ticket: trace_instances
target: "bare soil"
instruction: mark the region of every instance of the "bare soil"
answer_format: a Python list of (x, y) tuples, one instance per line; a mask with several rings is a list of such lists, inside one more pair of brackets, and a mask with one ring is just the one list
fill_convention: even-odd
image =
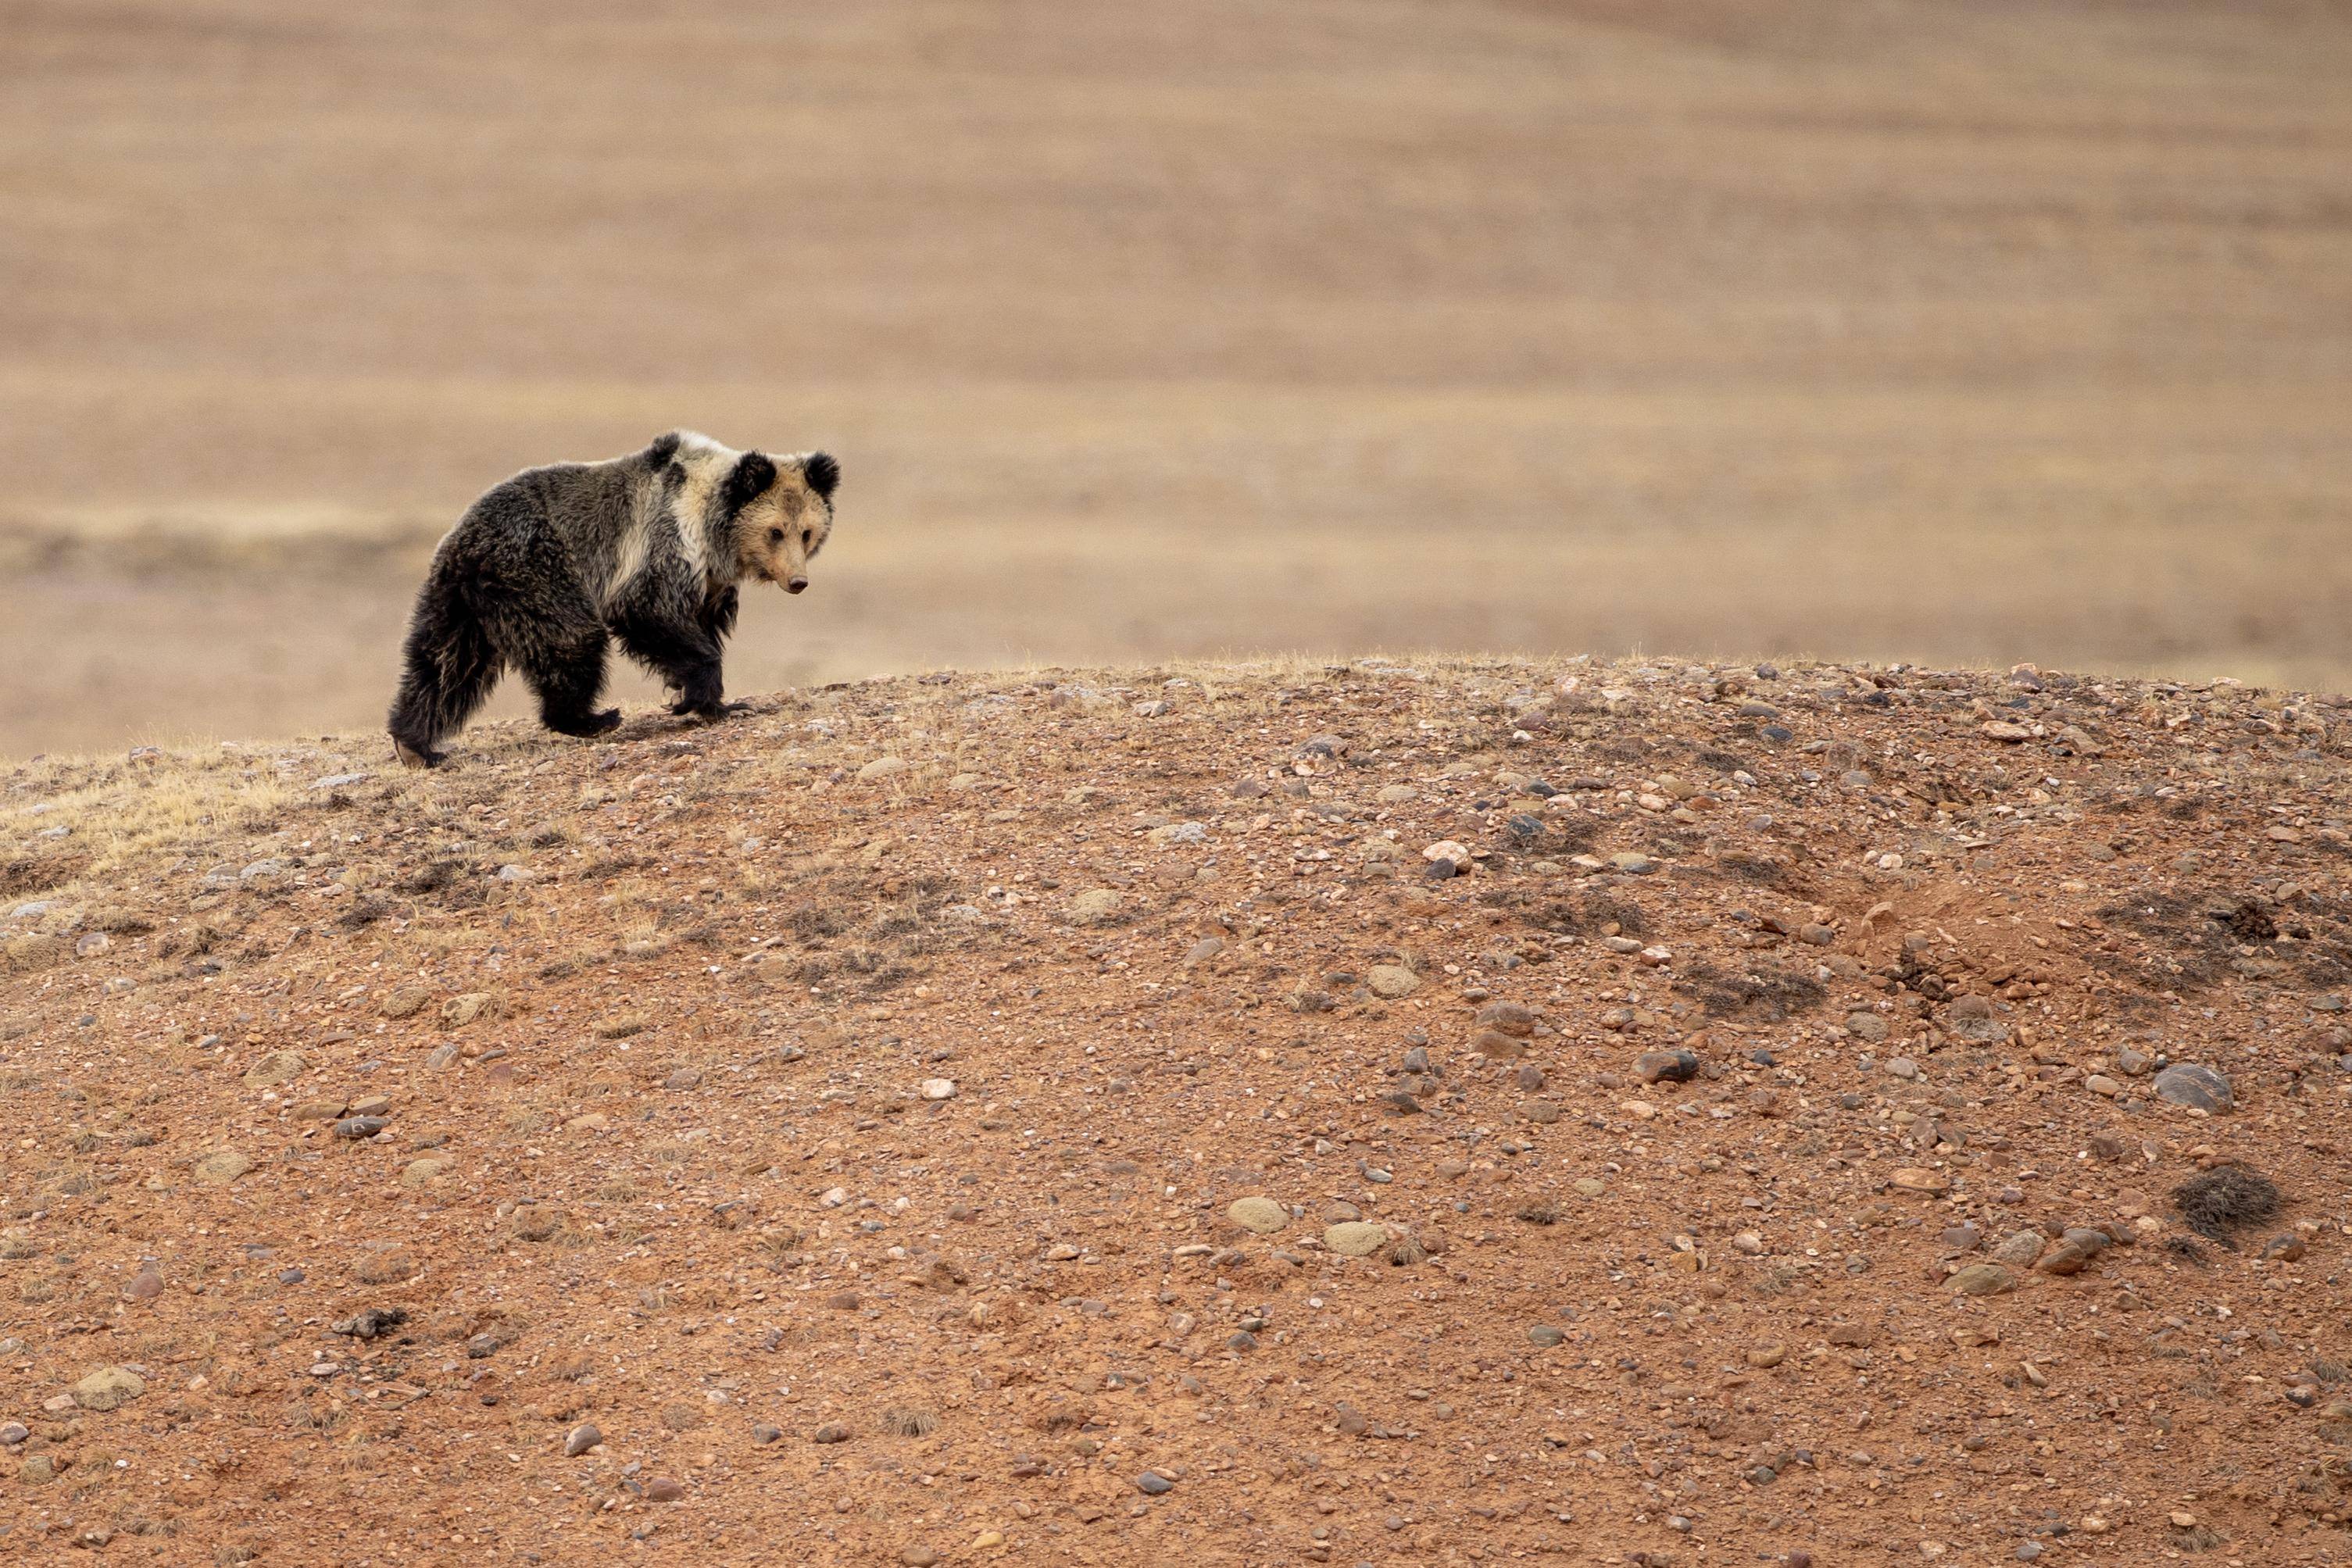
[[(480, 726), (434, 775), (393, 771), (375, 735), (18, 765), (0, 779), (0, 1560), (395, 1563), (1038, 1563), (1874, 1562), (2333, 1563), (2352, 1558), (2352, 1344), (2346, 1295), (2351, 709), (2281, 691), (1894, 667), (1433, 660), (943, 674), (784, 692), (711, 728), (639, 712), (607, 743)], [(2224, 1074), (2234, 1104), (2208, 1113), (2158, 1092), (2171, 1063)]]

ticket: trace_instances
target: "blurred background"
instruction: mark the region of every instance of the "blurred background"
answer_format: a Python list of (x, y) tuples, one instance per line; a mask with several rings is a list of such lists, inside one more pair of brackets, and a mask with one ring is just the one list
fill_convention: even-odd
[(1519, 650), (1842, 656), (2352, 684), (2352, 8), (2326, 0), (1759, 4), (1753, 0), (870, 1), (853, 5), (542, 0), (0, 0), (0, 756), (379, 725), (410, 598), (432, 542), (479, 490), (523, 465), (626, 452), (679, 423), (741, 446), (833, 449), (845, 464), (838, 530), (806, 596), (755, 595), (729, 664), (737, 691), (922, 668), (1286, 651)]

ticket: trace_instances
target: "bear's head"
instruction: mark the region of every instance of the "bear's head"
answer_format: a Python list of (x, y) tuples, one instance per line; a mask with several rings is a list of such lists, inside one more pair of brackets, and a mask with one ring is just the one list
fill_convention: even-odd
[(723, 504), (733, 523), (741, 575), (777, 584), (794, 594), (808, 586), (808, 565), (829, 536), (834, 518), (833, 496), (839, 478), (838, 463), (824, 452), (775, 459), (756, 451), (741, 455), (724, 481)]

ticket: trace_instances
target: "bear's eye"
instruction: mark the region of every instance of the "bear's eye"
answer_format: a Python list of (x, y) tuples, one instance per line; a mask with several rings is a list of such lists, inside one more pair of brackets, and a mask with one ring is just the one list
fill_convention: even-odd
[(772, 528), (769, 531), (769, 539), (772, 544), (782, 542), (785, 537), (785, 531), (780, 528)]

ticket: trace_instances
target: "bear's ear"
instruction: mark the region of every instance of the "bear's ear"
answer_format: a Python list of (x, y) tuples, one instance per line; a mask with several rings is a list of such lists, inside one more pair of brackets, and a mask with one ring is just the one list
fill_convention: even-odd
[(821, 451), (809, 455), (803, 462), (804, 476), (810, 489), (830, 503), (839, 479), (839, 464), (831, 455)]
[(658, 471), (670, 462), (681, 443), (680, 433), (674, 430), (656, 438), (644, 452), (643, 456), (649, 468)]
[(773, 461), (763, 454), (754, 451), (742, 454), (727, 476), (722, 491), (722, 502), (725, 513), (730, 517), (761, 495), (774, 483), (777, 472)]

